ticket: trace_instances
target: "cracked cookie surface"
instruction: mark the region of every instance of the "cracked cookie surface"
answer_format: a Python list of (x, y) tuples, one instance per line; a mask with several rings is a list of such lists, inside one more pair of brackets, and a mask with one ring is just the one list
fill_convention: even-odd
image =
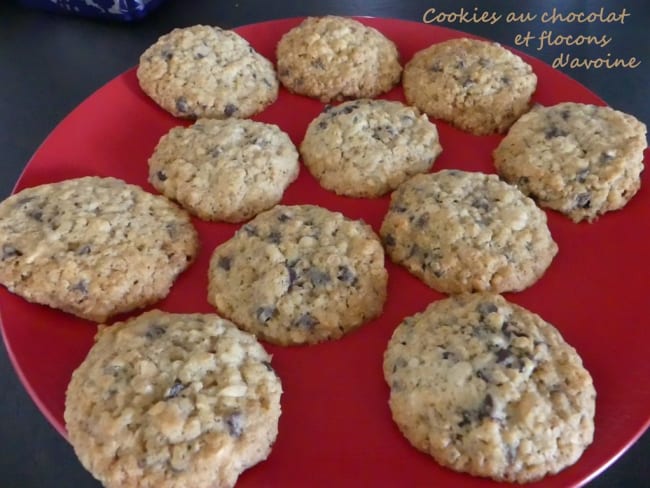
[(149, 181), (164, 195), (178, 202), (189, 211), (203, 219), (233, 222), (246, 220), (278, 203), (288, 185), (296, 179), (299, 169), (297, 151), (287, 134), (274, 125), (248, 120), (233, 119), (223, 120), (202, 119), (189, 127), (176, 127), (162, 137), (149, 161)]
[(324, 188), (334, 191), (338, 194), (357, 197), (378, 197), (394, 189), (409, 177), (429, 170), (442, 149), (438, 141), (437, 128), (416, 109), (397, 102), (382, 100), (355, 100), (326, 108), (309, 126), (300, 148), (304, 163)]
[(389, 90), (399, 82), (402, 70), (396, 45), (377, 30), (352, 19), (334, 16), (308, 18), (283, 36), (277, 46), (277, 62), (278, 76), (282, 84), (292, 92), (317, 98), (324, 102), (349, 98), (372, 98)]
[(70, 441), (83, 465), (107, 487), (232, 487), (243, 470), (267, 458), (278, 432), (282, 386), (270, 363), (271, 358), (253, 336), (241, 331), (233, 324), (213, 314), (172, 314), (154, 310), (127, 321), (101, 327), (86, 358), (73, 374), (67, 390), (64, 416)]
[(537, 78), (531, 67), (518, 56), (496, 43), (465, 38), (461, 38), (438, 43), (417, 52), (404, 68), (403, 81), (404, 94), (407, 101), (432, 117), (447, 121), (461, 129), (478, 135), (505, 132), (512, 123), (530, 108), (530, 99), (537, 86)]
[(163, 108), (177, 117), (190, 118), (245, 118), (261, 111), (276, 100), (279, 86), (273, 64), (254, 50), (246, 40), (233, 31), (205, 25), (197, 25), (184, 28), (178, 28), (162, 36), (141, 55), (137, 75), (140, 85), (144, 92)]
[(536, 107), (514, 124), (493, 154), (496, 168), (501, 176), (535, 199), (540, 205), (562, 212), (576, 222), (584, 220), (592, 221), (605, 212), (620, 209), (636, 194), (640, 187), (640, 175), (644, 168), (643, 153), (647, 146), (645, 125), (632, 116), (607, 107), (567, 102), (548, 107)]
[(545, 213), (515, 187), (499, 180), (497, 176), (456, 170), (443, 170), (433, 174), (417, 175), (401, 185), (392, 195), (389, 209), (383, 221), (380, 233), (387, 252), (393, 261), (404, 266), (413, 274), (438, 291), (449, 293), (458, 293), (476, 291), (519, 291), (531, 285), (541, 277), (557, 253), (558, 248), (549, 231)]
[(187, 213), (165, 198), (148, 193), (139, 187), (115, 178), (85, 177), (25, 189), (0, 203), (0, 282), (10, 290), (30, 301), (50, 306), (99, 323), (113, 315), (146, 306), (166, 296), (177, 276), (193, 261), (199, 246), (198, 235)]
[(537, 315), (496, 295), (484, 293), (457, 296), (432, 303), (424, 312), (407, 318), (396, 328), (385, 352), (383, 365), (385, 378), (390, 387), (390, 410), (399, 429), (414, 447), (429, 454), (441, 464), (456, 470), (501, 481), (528, 482), (559, 471), (576, 462), (593, 439), (596, 395), (591, 377), (574, 348), (567, 344), (556, 329)]
[(262, 213), (238, 230), (234, 237), (216, 248), (210, 261), (208, 300), (222, 314), (244, 329), (269, 342), (284, 345), (314, 343), (338, 338), (381, 314), (386, 295), (387, 273), (384, 264), (384, 253), (379, 239), (367, 224), (349, 219), (339, 213), (310, 205), (279, 206)]

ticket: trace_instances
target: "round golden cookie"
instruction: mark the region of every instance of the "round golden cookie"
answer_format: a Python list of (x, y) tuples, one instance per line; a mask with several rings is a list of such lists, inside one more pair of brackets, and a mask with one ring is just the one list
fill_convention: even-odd
[(640, 175), (644, 168), (644, 151), (647, 146), (645, 125), (633, 116), (607, 107), (567, 102), (548, 107), (537, 106), (514, 124), (493, 154), (497, 171), (506, 180), (518, 186), (521, 191), (535, 199), (539, 205), (564, 213), (575, 222), (585, 220), (592, 221), (605, 212), (621, 209), (639, 190), (641, 183)]
[(449, 293), (480, 291), (504, 292), (522, 290), (536, 282), (550, 265), (558, 250), (548, 228), (545, 213), (515, 187), (502, 181), (495, 175), (454, 170), (445, 170), (434, 173), (418, 175), (403, 183), (391, 196), (391, 202), (380, 231), (387, 252), (393, 261), (404, 266), (413, 274), (438, 291)]
[(153, 186), (167, 197), (177, 201), (190, 212), (205, 220), (236, 222), (246, 220), (278, 203), (288, 185), (296, 179), (299, 170), (298, 153), (289, 136), (275, 125), (248, 120), (234, 119), (223, 120), (201, 119), (189, 127), (176, 127), (162, 137), (149, 160), (149, 180)]
[(261, 111), (276, 100), (279, 87), (273, 64), (254, 50), (246, 40), (233, 31), (205, 25), (196, 25), (189, 27), (175, 29), (161, 37), (141, 55), (137, 73), (139, 83), (144, 92), (163, 108), (177, 117), (190, 118), (245, 118)]
[(384, 253), (379, 239), (370, 227), (362, 221), (350, 220), (340, 213), (312, 205), (278, 206), (260, 214), (244, 226), (229, 240), (216, 248), (210, 261), (208, 300), (221, 313), (242, 328), (262, 339), (279, 345), (310, 344), (339, 338), (379, 315), (382, 311), (387, 291), (387, 274), (384, 264)]
[(430, 455), (439, 463), (454, 470), (497, 480), (522, 483), (536, 480), (574, 464), (593, 440), (596, 391), (591, 378), (575, 349), (565, 342), (558, 330), (537, 315), (496, 295), (484, 293), (457, 296), (432, 303), (425, 311), (405, 319), (395, 330), (384, 354), (384, 376), (390, 388), (389, 403), (393, 418), (402, 433), (414, 447)]
[(101, 323), (111, 316), (146, 306), (165, 297), (179, 274), (189, 266), (198, 252), (199, 239), (188, 214), (166, 198), (150, 194), (139, 187), (115, 178), (85, 177), (24, 189), (0, 204), (0, 283), (29, 301), (46, 305)]
[(349, 98), (372, 98), (389, 90), (399, 82), (402, 70), (396, 45), (377, 30), (352, 19), (334, 16), (310, 17), (281, 37), (277, 47), (277, 68), (280, 81), (291, 92), (317, 98), (324, 102)]
[(300, 148), (303, 162), (323, 187), (342, 195), (357, 197), (378, 197), (394, 189), (411, 176), (428, 171), (442, 150), (435, 125), (416, 109), (395, 101), (362, 99), (342, 103), (336, 106), (328, 106), (308, 127)]
[(465, 38), (459, 38), (435, 44), (416, 53), (404, 68), (403, 87), (407, 102), (433, 117), (447, 121), (461, 129), (478, 135), (505, 132), (515, 120), (529, 109), (531, 97), (536, 88), (537, 78), (531, 67), (518, 56), (496, 43)]
[(162, 488), (197, 488), (232, 487), (242, 471), (267, 458), (278, 433), (282, 385), (270, 364), (271, 358), (253, 336), (241, 331), (231, 323), (213, 314), (172, 314), (154, 310), (127, 321), (101, 327), (86, 358), (73, 374), (67, 390), (64, 417), (70, 441), (82, 464), (107, 488), (151, 487)]

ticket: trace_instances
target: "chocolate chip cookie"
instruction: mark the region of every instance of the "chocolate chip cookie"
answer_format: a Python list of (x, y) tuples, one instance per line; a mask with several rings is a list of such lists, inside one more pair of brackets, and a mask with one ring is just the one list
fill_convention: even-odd
[(512, 123), (530, 108), (530, 99), (537, 86), (537, 78), (531, 67), (518, 56), (496, 43), (465, 38), (459, 38), (435, 44), (416, 53), (405, 66), (403, 78), (404, 93), (407, 101), (429, 115), (449, 122), (461, 129), (478, 135), (505, 132)]
[(384, 264), (384, 253), (379, 239), (367, 224), (349, 219), (339, 213), (309, 205), (294, 206), (279, 206), (262, 213), (238, 230), (234, 237), (216, 248), (210, 261), (208, 300), (223, 314), (242, 328), (267, 341), (283, 345), (314, 343), (338, 338), (381, 314), (386, 295), (387, 274)]
[(449, 293), (458, 293), (476, 291), (519, 291), (531, 285), (541, 277), (556, 255), (558, 248), (549, 231), (545, 213), (515, 187), (499, 180), (497, 176), (453, 170), (445, 170), (436, 173), (416, 176), (401, 185), (391, 196), (391, 203), (380, 231), (387, 252), (393, 261), (404, 266), (413, 274), (438, 291)]
[(568, 102), (548, 107), (537, 107), (514, 124), (506, 136), (494, 152), (495, 165), (500, 175), (536, 200), (539, 205), (553, 209), (567, 215), (575, 222), (585, 220), (592, 221), (605, 212), (620, 209), (636, 194), (640, 187), (640, 175), (644, 168), (643, 153), (647, 146), (645, 125), (631, 115), (606, 107)]
[(245, 118), (261, 111), (277, 99), (279, 85), (272, 63), (254, 50), (246, 40), (233, 31), (205, 25), (197, 25), (189, 27), (176, 29), (162, 36), (141, 55), (137, 75), (140, 85), (144, 92), (163, 108), (177, 117), (192, 118), (208, 117), (220, 119), (232, 117)]
[(291, 92), (317, 98), (324, 102), (349, 98), (372, 98), (389, 90), (399, 82), (402, 70), (396, 45), (377, 30), (352, 19), (334, 16), (308, 18), (283, 36), (277, 46), (277, 68), (280, 81)]
[(416, 109), (394, 101), (361, 99), (327, 107), (318, 117), (311, 122), (300, 147), (303, 162), (324, 188), (334, 191), (339, 194), (356, 197), (378, 197), (394, 189), (412, 175), (428, 171), (441, 151), (436, 126)]
[(270, 364), (271, 358), (253, 336), (241, 331), (231, 323), (213, 314), (170, 314), (156, 310), (108, 327), (101, 327), (86, 358), (73, 374), (67, 390), (64, 416), (70, 442), (85, 468), (107, 487), (232, 487), (242, 471), (267, 458), (278, 433), (282, 385)]
[(26, 189), (0, 203), (0, 282), (10, 290), (30, 301), (50, 306), (100, 323), (113, 315), (146, 306), (166, 296), (175, 279), (193, 260), (198, 250), (198, 236), (187, 213), (165, 198), (147, 193), (139, 187), (114, 178), (83, 177)]
[(278, 203), (288, 185), (296, 179), (299, 170), (298, 153), (288, 135), (275, 125), (240, 119), (219, 120), (201, 119), (188, 128), (176, 127), (162, 137), (149, 161), (149, 181), (164, 195), (178, 202), (189, 211), (203, 219), (236, 222), (246, 220)]
[(497, 480), (522, 483), (536, 480), (548, 474), (555, 473), (576, 462), (593, 439), (596, 394), (591, 377), (575, 349), (565, 342), (558, 330), (537, 315), (496, 295), (480, 293), (453, 297), (433, 303), (423, 312), (407, 318), (396, 328), (384, 355), (384, 376), (390, 387), (390, 408), (395, 422), (412, 445), (451, 469)]

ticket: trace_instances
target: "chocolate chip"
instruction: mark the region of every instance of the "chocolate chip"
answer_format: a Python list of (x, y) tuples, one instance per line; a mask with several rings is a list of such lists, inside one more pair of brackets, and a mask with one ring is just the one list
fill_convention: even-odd
[(564, 109), (560, 114), (562, 119), (566, 121), (569, 117), (570, 116), (570, 112), (568, 109)]
[(256, 311), (256, 316), (258, 320), (262, 323), (267, 323), (273, 316), (276, 312), (276, 308), (273, 306), (260, 306)]
[(442, 358), (445, 360), (454, 359), (455, 357), (455, 356), (452, 352), (448, 351), (444, 351), (442, 354)]
[(321, 70), (325, 69), (325, 66), (320, 58), (317, 58), (311, 62), (311, 66)]
[(480, 59), (479, 57), (478, 63), (481, 67), (486, 68), (491, 66), (492, 65), (492, 61), (486, 58), (481, 57)]
[(78, 292), (84, 295), (87, 295), (89, 290), (88, 289), (88, 281), (84, 279), (69, 287), (70, 292), (71, 291)]
[(281, 222), (285, 222), (291, 219), (292, 218), (288, 215), (283, 213), (278, 216), (278, 220)]
[(78, 248), (76, 254), (81, 256), (85, 255), (89, 255), (91, 252), (91, 246), (86, 244)]
[(403, 206), (395, 204), (396, 205), (391, 205), (390, 210), (391, 211), (399, 213), (403, 213), (407, 211), (407, 208)]
[(318, 124), (318, 128), (321, 129), (321, 130), (326, 128), (328, 124), (326, 121), (320, 121)]
[(383, 237), (383, 241), (386, 246), (394, 246), (396, 243), (396, 241), (393, 235), (391, 234), (387, 234), (387, 235)]
[(512, 334), (518, 337), (528, 337), (528, 335), (520, 331), (517, 327), (517, 323), (513, 321), (505, 321), (502, 325), (501, 329), (505, 336), (509, 338)]
[(491, 206), (490, 205), (489, 201), (484, 197), (477, 197), (472, 201), (471, 206), (474, 208), (481, 210), (485, 212), (489, 211)]
[(486, 316), (492, 313), (496, 313), (498, 311), (498, 307), (494, 304), (489, 302), (483, 302), (478, 305), (476, 310), (480, 315), (485, 316)]
[(479, 421), (486, 417), (490, 417), (492, 415), (494, 408), (494, 404), (493, 399), (489, 393), (485, 397), (478, 411), (478, 415)]
[(309, 313), (305, 313), (295, 321), (294, 325), (300, 327), (308, 329), (312, 328), (319, 323), (318, 320)]
[(165, 61), (168, 61), (172, 59), (173, 55), (173, 51), (172, 51), (169, 49), (163, 49), (161, 52), (161, 56), (163, 57)]
[(599, 161), (600, 164), (604, 164), (608, 163), (612, 160), (613, 160), (615, 156), (611, 153), (614, 151), (605, 151), (600, 154)]
[(16, 257), (19, 257), (23, 255), (23, 253), (12, 245), (10, 244), (3, 244), (2, 249), (2, 261)]
[(511, 84), (511, 80), (510, 77), (506, 76), (502, 76), (501, 78), (501, 82), (506, 85), (510, 85)]
[(43, 214), (42, 210), (38, 209), (27, 212), (27, 216), (32, 219), (39, 222), (42, 222)]
[(518, 178), (517, 183), (518, 186), (524, 186), (528, 185), (529, 181), (529, 178), (525, 176), (521, 176), (523, 177)]
[(263, 361), (262, 363), (268, 371), (273, 372), (275, 372), (270, 362), (266, 361)]
[(421, 229), (425, 227), (429, 220), (429, 214), (425, 213), (424, 213), (419, 216), (415, 222), (416, 227)]
[(172, 239), (176, 238), (178, 234), (178, 231), (177, 224), (173, 222), (170, 222), (166, 224), (166, 229), (169, 235)]
[(145, 333), (145, 337), (150, 340), (154, 340), (159, 338), (165, 334), (166, 333), (166, 329), (162, 326), (155, 324), (154, 324), (150, 326), (149, 327)]
[(164, 398), (165, 400), (177, 397), (186, 387), (183, 383), (176, 379), (172, 386), (168, 389), (166, 394)]
[(504, 363), (508, 361), (513, 355), (511, 351), (507, 349), (499, 349), (497, 352), (496, 357), (497, 363)]
[(267, 239), (270, 242), (274, 244), (279, 244), (281, 241), (282, 235), (279, 231), (273, 230), (275, 231), (271, 231)]
[(434, 64), (429, 67), (431, 68), (429, 68), (431, 72), (439, 73), (443, 71), (443, 70), (442, 66), (438, 63), (434, 63)]
[(560, 129), (556, 126), (552, 125), (550, 128), (546, 129), (545, 134), (545, 138), (548, 139), (559, 137), (563, 137), (567, 135), (567, 132)]
[(243, 228), (244, 231), (250, 236), (257, 236), (257, 229), (254, 225), (248, 224), (246, 224)]
[(242, 412), (234, 412), (228, 416), (224, 419), (228, 429), (229, 434), (233, 437), (237, 438), (241, 437), (244, 430), (244, 418)]
[(331, 279), (328, 273), (322, 271), (315, 268), (310, 268), (307, 273), (309, 279), (314, 286), (321, 286), (331, 281)]
[(161, 181), (165, 181), (167, 180), (167, 176), (163, 171), (159, 171), (156, 173), (156, 177)]
[(289, 290), (293, 286), (297, 279), (297, 273), (295, 269), (295, 263), (293, 264), (287, 264), (286, 266), (289, 279)]
[(209, 155), (214, 158), (218, 158), (222, 153), (222, 148), (218, 146), (215, 147), (209, 151)]
[(591, 197), (590, 193), (586, 192), (587, 193), (582, 193), (576, 196), (576, 206), (579, 208), (585, 209), (589, 209), (591, 205)]
[(461, 415), (462, 415), (462, 420), (457, 425), (461, 428), (471, 424), (471, 414), (467, 411), (463, 411)]
[(589, 174), (590, 173), (589, 168), (584, 168), (577, 172), (576, 177), (577, 181), (581, 183), (585, 182)]
[(232, 260), (231, 257), (227, 256), (221, 256), (219, 259), (217, 264), (219, 268), (224, 269), (222, 270), (229, 271), (231, 268), (231, 264)]
[(199, 52), (198, 52), (194, 54), (194, 59), (198, 60), (206, 57), (206, 54)]
[(484, 370), (478, 370), (476, 373), (477, 378), (478, 378), (486, 382), (488, 382), (490, 381), (487, 375)]
[(183, 114), (189, 114), (190, 110), (188, 103), (185, 97), (180, 97), (176, 99), (176, 107), (177, 111)]
[(223, 112), (226, 117), (230, 117), (238, 110), (237, 106), (231, 103), (227, 103), (225, 107)]
[(25, 205), (27, 203), (34, 200), (37, 197), (29, 196), (24, 196), (17, 200), (16, 205), (19, 206)]
[(466, 65), (465, 64), (464, 59), (463, 61), (462, 59), (458, 61), (455, 66), (458, 69), (464, 69)]
[(346, 266), (339, 266), (338, 270), (337, 279), (343, 282), (352, 286), (356, 284), (358, 280), (356, 275)]

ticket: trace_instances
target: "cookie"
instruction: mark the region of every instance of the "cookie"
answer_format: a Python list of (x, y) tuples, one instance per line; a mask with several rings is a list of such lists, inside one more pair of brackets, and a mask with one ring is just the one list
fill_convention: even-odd
[(161, 37), (141, 55), (137, 73), (137, 77), (142, 90), (165, 110), (178, 117), (193, 118), (206, 117), (220, 119), (232, 117), (245, 118), (261, 111), (277, 99), (279, 85), (272, 63), (254, 50), (246, 40), (233, 31), (202, 25), (175, 29)]
[(494, 152), (493, 156), (498, 173), (506, 180), (516, 185), (526, 194), (534, 198), (539, 205), (559, 211), (577, 222), (584, 220), (592, 221), (605, 212), (621, 209), (640, 189), (640, 175), (644, 168), (643, 153), (647, 146), (645, 125), (632, 116), (610, 108), (576, 103), (562, 103), (548, 107), (537, 107), (514, 124)]
[(86, 358), (73, 374), (66, 395), (64, 418), (70, 441), (83, 466), (107, 487), (232, 487), (242, 471), (267, 458), (278, 433), (282, 385), (270, 364), (271, 358), (253, 336), (241, 331), (231, 323), (213, 314), (172, 314), (154, 310), (127, 321), (101, 327)]
[(537, 315), (496, 295), (480, 293), (457, 296), (433, 303), (423, 312), (407, 318), (396, 328), (384, 355), (384, 376), (390, 388), (390, 408), (394, 420), (402, 433), (414, 447), (430, 455), (439, 463), (454, 470), (497, 480), (522, 483), (536, 480), (574, 464), (593, 440), (596, 392), (590, 375), (575, 349), (565, 342), (558, 330)]
[(138, 187), (114, 178), (83, 177), (26, 189), (0, 203), (0, 282), (11, 291), (30, 301), (56, 308), (96, 322), (104, 322), (109, 316), (146, 306), (165, 297), (177, 276), (192, 262), (198, 250), (198, 236), (187, 213), (163, 197), (151, 195)]
[(497, 176), (453, 170), (445, 170), (433, 174), (417, 175), (400, 186), (391, 196), (391, 202), (380, 231), (387, 252), (394, 262), (402, 265), (432, 288), (445, 293), (459, 293), (475, 291), (490, 291), (494, 292), (519, 291), (531, 285), (541, 277), (557, 253), (558, 248), (549, 231), (545, 213), (515, 187), (499, 180)]
[(299, 169), (297, 151), (287, 134), (274, 125), (248, 120), (233, 119), (225, 120), (202, 119), (189, 127), (176, 127), (162, 137), (149, 161), (149, 180), (153, 186), (166, 196), (177, 201), (190, 212), (205, 220), (239, 222), (250, 218), (280, 201), (287, 186), (296, 179)]
[(352, 19), (334, 16), (308, 17), (299, 25), (283, 35), (277, 46), (277, 66), (280, 82), (291, 92), (316, 98), (324, 102), (349, 98), (372, 98), (389, 90), (399, 82), (402, 70), (396, 45), (377, 30)]
[(361, 221), (353, 221), (339, 213), (309, 205), (278, 206), (259, 215), (240, 229), (233, 238), (216, 248), (210, 261), (208, 300), (222, 314), (244, 329), (267, 341), (282, 345), (314, 343), (338, 338), (381, 314), (386, 295), (387, 275), (384, 265), (384, 254), (380, 241), (369, 226)]
[(339, 194), (356, 197), (377, 197), (389, 192), (411, 176), (428, 171), (441, 151), (436, 127), (416, 109), (393, 101), (363, 99), (326, 107), (323, 113), (311, 122), (300, 147), (303, 162), (324, 188), (334, 191)]
[(438, 43), (417, 52), (404, 68), (403, 81), (404, 94), (407, 101), (432, 117), (444, 120), (461, 129), (477, 135), (505, 132), (511, 124), (530, 108), (530, 99), (536, 88), (537, 78), (531, 67), (518, 56), (496, 43), (465, 38), (461, 38)]

